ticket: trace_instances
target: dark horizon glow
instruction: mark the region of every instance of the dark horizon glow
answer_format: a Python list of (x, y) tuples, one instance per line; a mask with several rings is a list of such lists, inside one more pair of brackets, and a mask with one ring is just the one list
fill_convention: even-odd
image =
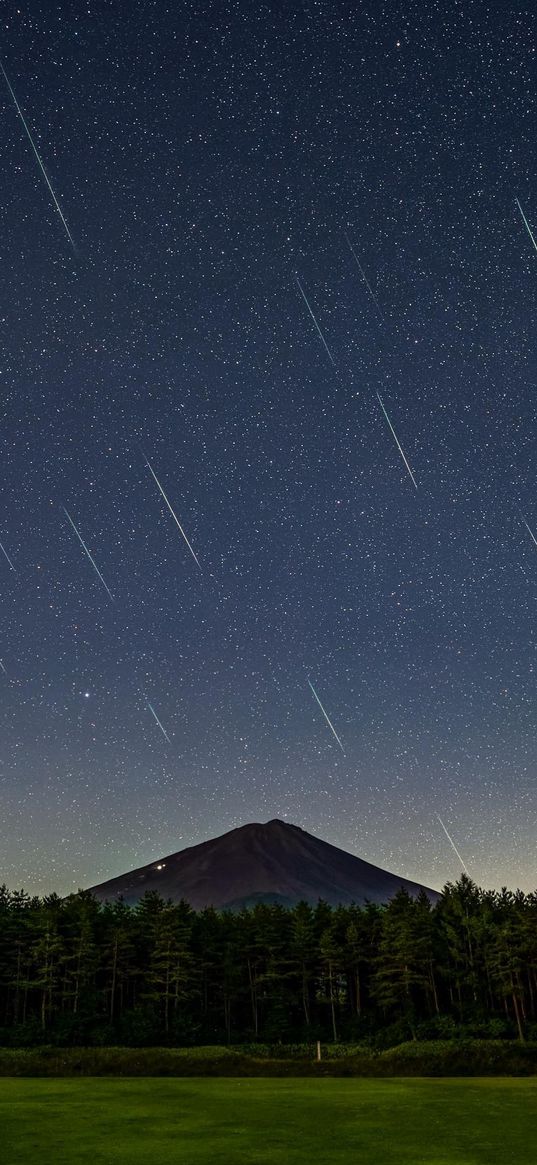
[[(34, 1), (6, 7), (2, 54), (3, 147), (2, 328), (0, 710), (1, 882), (41, 893), (87, 887), (248, 822), (281, 818), (402, 877), (437, 888), (462, 872), (450, 835), (479, 885), (536, 889), (537, 769), (536, 609), (537, 431), (536, 98), (532, 8), (489, 4), (319, 2), (211, 5), (91, 1), (82, 7)], [(307, 687), (310, 676), (328, 712), (334, 737)]]

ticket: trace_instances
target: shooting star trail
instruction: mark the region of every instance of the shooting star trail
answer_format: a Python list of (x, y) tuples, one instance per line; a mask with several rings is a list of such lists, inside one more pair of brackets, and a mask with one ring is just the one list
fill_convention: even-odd
[(470, 877), (468, 869), (462, 858), (462, 857), (457, 848), (446, 827), (443, 822), (438, 813), (435, 814), (442, 827), (465, 872)]
[(20, 118), (38, 163), (45, 181), (52, 197), (55, 207), (61, 219), (64, 228), (74, 253), (77, 254), (76, 246), (47, 173), (19, 104), (3, 64), (0, 60), (0, 68), (2, 72), (17, 112)]
[(377, 298), (372, 289), (359, 260), (354, 247), (347, 233), (344, 231), (344, 236), (353, 257), (356, 263), (362, 278), (370, 294), (379, 315), (382, 321), (385, 322), (383, 313)]
[(1, 542), (0, 543), (0, 548), (5, 556), (8, 562), (11, 569), (16, 572), (16, 569), (13, 564), (10, 557)]
[(2, 669), (3, 673), (7, 675), (7, 670), (4, 665), (2, 661), (0, 659), (0, 668)]
[(83, 540), (75, 524), (65, 507), (62, 507), (68, 520), (76, 534), (81, 544), (83, 549), (90, 561), (94, 569), (106, 590), (111, 600), (114, 601), (114, 598), (109, 588), (95, 562), (91, 554)]
[(326, 341), (315, 316), (310, 305), (299, 278), (298, 275), (295, 275), (296, 281), (300, 291), (319, 336), (323, 344), (329, 358), (334, 368), (337, 372), (337, 367)]
[(147, 704), (156, 722), (163, 734), (167, 742), (171, 743), (170, 739), (168, 735), (154, 709), (151, 703), (146, 699)]
[(522, 514), (520, 514), (521, 519), (529, 533), (532, 540), (536, 546), (537, 548), (537, 540), (530, 527)]
[(531, 229), (518, 198), (516, 198), (516, 202), (518, 206), (519, 210), (528, 233), (534, 248), (537, 253), (537, 243)]
[(201, 564), (186, 534), (173, 509), (151, 465), (145, 456), (144, 457), (146, 463), (170, 512), (180, 531), (199, 569), (202, 570)]
[(331, 721), (318, 696), (310, 680), (308, 678), (308, 683), (313, 694), (336, 740), (344, 755), (345, 753), (343, 745)]
[(376, 395), (383, 411), (385, 417), (393, 436), (406, 468), (410, 476), (415, 489), (418, 490), (418, 487), (415, 478), (399, 441), (380, 395), (377, 390)]

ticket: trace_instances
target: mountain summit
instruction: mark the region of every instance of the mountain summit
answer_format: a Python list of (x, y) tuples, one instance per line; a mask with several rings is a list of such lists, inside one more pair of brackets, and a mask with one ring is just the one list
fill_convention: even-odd
[(438, 898), (438, 892), (381, 869), (304, 831), (297, 826), (275, 819), (265, 824), (255, 823), (242, 826), (211, 840), (182, 850), (91, 888), (93, 894), (101, 901), (112, 901), (120, 897), (133, 905), (148, 891), (157, 891), (163, 898), (178, 901), (184, 898), (196, 911), (210, 906), (220, 909), (238, 909), (261, 902), (291, 906), (302, 900), (315, 904), (321, 898), (332, 905), (370, 902), (385, 903), (402, 887), (413, 897), (423, 890), (433, 902)]

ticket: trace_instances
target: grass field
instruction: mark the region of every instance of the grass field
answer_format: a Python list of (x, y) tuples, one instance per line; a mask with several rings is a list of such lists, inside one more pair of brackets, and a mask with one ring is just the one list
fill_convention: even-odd
[(327, 1079), (323, 1080), (173, 1079), (18, 1079), (0, 1079), (0, 1159), (8, 1165), (206, 1165), (366, 1165), (534, 1165), (537, 1161), (537, 1079)]

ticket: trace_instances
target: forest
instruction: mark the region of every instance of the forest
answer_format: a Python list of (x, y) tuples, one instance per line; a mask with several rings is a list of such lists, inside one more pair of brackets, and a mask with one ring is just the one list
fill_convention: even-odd
[(283, 1044), (317, 1040), (362, 1042), (378, 1049), (409, 1040), (448, 1039), (463, 1035), (524, 1040), (537, 1040), (537, 893), (483, 891), (464, 874), (457, 883), (448, 883), (434, 907), (424, 893), (413, 900), (403, 889), (386, 905), (331, 907), (322, 901), (288, 908), (262, 903), (239, 912), (193, 911), (186, 902), (173, 903), (148, 892), (134, 908), (121, 901), (101, 905), (86, 890), (62, 899), (54, 895), (39, 899), (0, 887), (0, 1044), (5, 1047), (60, 1046), (183, 1046), (256, 1043)]

